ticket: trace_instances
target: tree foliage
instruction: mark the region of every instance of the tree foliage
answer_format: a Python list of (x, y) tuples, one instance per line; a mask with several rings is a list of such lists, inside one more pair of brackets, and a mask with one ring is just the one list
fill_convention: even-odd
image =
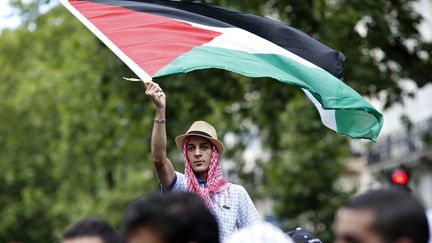
[[(66, 226), (77, 219), (92, 215), (100, 215), (119, 227), (126, 204), (140, 195), (157, 188), (149, 153), (149, 145), (154, 109), (144, 94), (142, 84), (123, 81), (121, 76), (133, 76), (132, 72), (71, 15), (59, 5), (41, 16), (38, 11), (47, 1), (35, 1), (28, 4), (13, 0), (24, 18), (23, 25), (15, 30), (2, 30), (0, 37), (0, 186), (0, 241), (44, 242), (57, 240)], [(167, 118), (169, 154), (177, 169), (182, 170), (182, 159), (174, 144), (175, 136), (184, 132), (193, 121), (200, 119), (211, 121), (217, 128), (222, 139), (227, 133), (235, 134), (235, 142), (229, 146), (225, 158), (236, 161), (236, 173), (240, 177), (232, 179), (245, 185), (255, 199), (269, 197), (275, 200), (275, 215), (288, 228), (307, 222), (313, 222), (311, 229), (327, 240), (334, 211), (347, 196), (335, 184), (342, 172), (344, 160), (349, 153), (347, 139), (324, 128), (314, 107), (299, 90), (270, 79), (252, 79), (219, 70), (202, 70), (196, 72), (157, 79), (167, 94)], [(421, 18), (412, 9), (410, 0), (381, 1), (281, 1), (228, 1), (220, 0), (207, 2), (257, 14), (275, 17), (310, 34), (329, 46), (343, 51), (347, 56), (345, 81), (364, 95), (374, 96), (386, 90), (388, 105), (397, 100), (403, 95), (399, 81), (410, 78), (420, 86), (429, 81), (426, 71), (431, 67), (430, 51), (431, 45), (421, 39), (416, 28)], [(263, 154), (248, 171), (251, 161), (244, 160), (243, 151), (257, 139), (261, 144)], [(366, 33), (360, 32), (362, 24)]]
[(149, 148), (147, 139), (152, 120), (145, 102), (141, 90), (126, 83), (118, 81), (118, 77), (125, 73), (124, 66), (82, 26), (67, 15), (64, 9), (58, 7), (36, 19), (36, 29), (23, 28), (2, 32), (0, 42), (1, 83), (0, 132), (0, 213), (2, 217), (0, 224), (0, 241), (44, 242), (57, 240), (66, 225), (79, 218), (89, 215), (106, 215), (118, 225), (121, 221), (123, 208), (130, 201), (155, 185), (148, 154)]

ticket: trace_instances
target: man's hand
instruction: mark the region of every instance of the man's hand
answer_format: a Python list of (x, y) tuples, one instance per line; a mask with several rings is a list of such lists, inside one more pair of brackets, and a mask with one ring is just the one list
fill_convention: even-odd
[(166, 97), (163, 91), (158, 84), (152, 81), (146, 81), (145, 84), (146, 89), (145, 93), (151, 100), (156, 106), (159, 109), (164, 109), (166, 105)]

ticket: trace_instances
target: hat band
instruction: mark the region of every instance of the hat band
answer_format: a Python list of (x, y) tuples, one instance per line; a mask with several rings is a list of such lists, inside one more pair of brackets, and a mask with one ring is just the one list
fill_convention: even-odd
[(208, 134), (208, 133), (200, 131), (191, 131), (186, 134), (188, 135), (200, 135), (205, 136), (211, 138), (213, 137)]

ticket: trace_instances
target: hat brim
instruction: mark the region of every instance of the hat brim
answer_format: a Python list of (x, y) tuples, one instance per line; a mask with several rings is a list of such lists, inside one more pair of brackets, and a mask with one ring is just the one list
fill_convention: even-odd
[(182, 151), (182, 146), (184, 141), (187, 137), (194, 136), (202, 137), (212, 142), (216, 147), (218, 151), (219, 155), (222, 155), (224, 151), (224, 145), (218, 140), (211, 137), (199, 134), (184, 134), (176, 137), (175, 140), (176, 144), (180, 151)]

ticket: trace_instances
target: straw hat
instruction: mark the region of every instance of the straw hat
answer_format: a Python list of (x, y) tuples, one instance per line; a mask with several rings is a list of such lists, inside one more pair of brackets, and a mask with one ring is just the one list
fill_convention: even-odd
[(182, 150), (183, 141), (189, 136), (197, 136), (205, 138), (209, 140), (215, 145), (217, 149), (219, 154), (222, 155), (224, 148), (223, 143), (218, 140), (216, 131), (214, 127), (208, 123), (204, 121), (195, 121), (185, 134), (177, 136), (175, 139), (176, 144), (178, 148), (179, 148), (181, 152)]

